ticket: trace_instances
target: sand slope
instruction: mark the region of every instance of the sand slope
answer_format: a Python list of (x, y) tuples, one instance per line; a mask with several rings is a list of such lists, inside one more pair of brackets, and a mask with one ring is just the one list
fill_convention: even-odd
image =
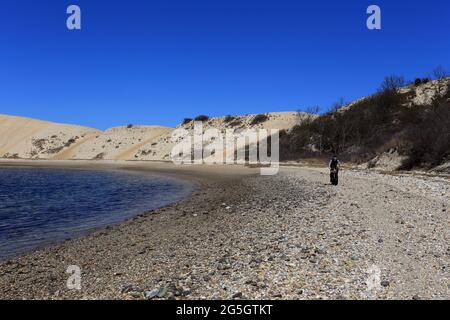
[[(203, 131), (214, 128), (217, 129), (223, 133), (226, 130), (235, 130), (236, 134), (242, 130), (255, 128), (271, 130), (269, 129), (289, 130), (296, 125), (302, 122), (307, 117), (312, 115), (300, 112), (274, 112), (263, 114), (267, 117), (260, 121), (255, 122), (255, 118), (262, 115), (253, 114), (241, 116), (213, 117), (202, 123)], [(140, 148), (137, 153), (136, 158), (140, 160), (169, 160), (171, 151), (176, 143), (172, 141), (172, 131), (161, 136)], [(194, 121), (188, 123), (179, 125), (177, 129), (184, 129), (193, 132), (194, 125)]]
[[(14, 116), (0, 115), (0, 158), (44, 159), (67, 160), (71, 159), (86, 160), (94, 159), (115, 160), (170, 160), (170, 153), (175, 143), (172, 139), (173, 128), (158, 126), (126, 126), (116, 127), (103, 131), (81, 126), (61, 124)], [(302, 121), (307, 115), (303, 113), (293, 112), (276, 112), (259, 115), (259, 122), (255, 121), (258, 115), (234, 116), (211, 118), (203, 123), (203, 130), (214, 128), (223, 131), (227, 129), (239, 130), (253, 128), (288, 130)], [(194, 122), (177, 126), (192, 132)]]
[(0, 157), (8, 158), (41, 159), (50, 159), (54, 158), (60, 153), (66, 151), (100, 131), (91, 128), (74, 125), (61, 124), (38, 120), (14, 116), (0, 115)]
[(71, 157), (74, 159), (96, 159), (119, 160), (137, 160), (136, 155), (141, 146), (150, 143), (162, 135), (172, 133), (173, 128), (154, 126), (134, 126), (130, 128), (124, 127), (116, 127), (109, 129), (103, 133), (92, 138), (80, 145), (76, 153)]
[[(434, 98), (439, 94), (445, 95), (447, 93), (448, 87), (450, 84), (450, 78), (446, 78), (439, 80), (434, 80), (424, 83), (417, 85), (412, 84), (404, 87), (400, 88), (399, 93), (410, 96), (407, 100), (406, 106), (410, 107), (427, 105), (431, 104)], [(339, 110), (339, 112), (344, 112), (373, 96), (373, 95), (369, 96), (366, 96), (351, 102)]]

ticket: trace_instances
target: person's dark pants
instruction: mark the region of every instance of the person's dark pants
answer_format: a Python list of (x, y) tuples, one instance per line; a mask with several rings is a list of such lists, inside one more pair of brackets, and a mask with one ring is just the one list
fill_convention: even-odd
[(340, 171), (336, 170), (335, 172), (330, 172), (330, 180), (333, 185), (338, 185), (338, 172)]

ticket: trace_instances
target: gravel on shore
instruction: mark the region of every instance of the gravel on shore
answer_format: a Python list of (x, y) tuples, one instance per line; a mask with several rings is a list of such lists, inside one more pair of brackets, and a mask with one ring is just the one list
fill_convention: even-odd
[[(365, 174), (359, 171), (342, 171), (340, 187), (329, 186), (327, 171), (307, 168), (282, 168), (277, 176), (264, 177), (249, 169), (231, 173), (226, 171), (201, 175), (201, 169), (190, 169), (171, 173), (190, 177), (202, 186), (188, 199), (161, 209), (143, 214), (119, 225), (109, 227), (84, 237), (46, 248), (0, 264), (0, 299), (450, 299), (449, 180), (431, 182), (431, 187), (419, 187), (425, 183), (411, 177), (404, 179), (387, 175)], [(69, 290), (66, 284), (70, 274), (65, 272), (70, 264), (81, 268), (81, 290)]]

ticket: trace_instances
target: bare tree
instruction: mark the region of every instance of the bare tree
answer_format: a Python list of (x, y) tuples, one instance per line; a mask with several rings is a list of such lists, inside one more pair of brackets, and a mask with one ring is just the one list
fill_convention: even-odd
[(449, 76), (449, 73), (441, 66), (437, 66), (433, 71), (433, 75), (437, 81), (436, 89), (437, 99), (439, 100), (445, 93), (445, 84), (443, 80)]
[(330, 107), (328, 111), (329, 113), (333, 113), (339, 110), (344, 107), (348, 104), (343, 97), (339, 98), (337, 102), (333, 103)]
[(320, 112), (320, 107), (317, 105), (313, 106), (310, 106), (305, 109), (305, 112), (309, 114), (318, 115)]
[(308, 107), (303, 110), (298, 110), (297, 113), (297, 124), (299, 125), (312, 122), (320, 112), (320, 108), (317, 104), (316, 106), (312, 106)]
[(380, 87), (379, 91), (384, 93), (389, 92), (398, 93), (399, 89), (404, 86), (405, 86), (406, 83), (404, 77), (395, 75), (393, 75), (385, 77)]
[(442, 80), (448, 77), (449, 75), (449, 73), (441, 66), (437, 66), (433, 71), (433, 76), (434, 76), (436, 80)]

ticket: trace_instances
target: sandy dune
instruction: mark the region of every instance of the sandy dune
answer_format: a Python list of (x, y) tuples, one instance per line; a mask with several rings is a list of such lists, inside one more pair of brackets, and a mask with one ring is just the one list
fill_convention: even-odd
[[(80, 126), (61, 124), (13, 116), (0, 115), (0, 158), (42, 159), (68, 160), (73, 159), (82, 160), (100, 159), (109, 160), (169, 160), (169, 155), (175, 143), (172, 139), (173, 128), (158, 126), (130, 126), (114, 127), (103, 132), (95, 129)], [(259, 115), (234, 116), (211, 118), (203, 123), (203, 130), (214, 128), (221, 130), (232, 129), (238, 130), (250, 128), (258, 128), (288, 130), (303, 120), (307, 115), (302, 113), (294, 112), (279, 112)], [(192, 131), (194, 122), (190, 122), (177, 127)]]
[[(446, 78), (441, 80), (434, 80), (418, 85), (413, 84), (400, 88), (400, 93), (411, 96), (408, 100), (407, 105), (409, 107), (428, 105), (430, 105), (438, 93), (442, 94), (446, 94), (450, 83), (450, 78)], [(356, 100), (348, 104), (339, 110), (339, 112), (344, 112), (356, 106), (362, 102), (373, 96), (367, 96)]]
[(137, 158), (136, 155), (141, 146), (151, 142), (158, 138), (161, 135), (170, 133), (173, 129), (172, 128), (155, 126), (134, 126), (129, 128), (125, 127), (116, 127), (109, 129), (103, 133), (96, 136), (79, 146), (76, 153), (71, 157), (74, 159), (97, 159), (120, 160), (133, 160)]
[[(202, 123), (203, 131), (214, 128), (222, 132), (226, 130), (235, 130), (234, 132), (238, 134), (240, 130), (254, 128), (271, 130), (269, 129), (289, 130), (296, 125), (304, 121), (306, 117), (313, 116), (300, 112), (274, 112), (259, 115), (253, 114), (241, 116), (213, 117)], [(155, 140), (150, 142), (139, 149), (136, 159), (141, 160), (169, 160), (171, 150), (175, 144), (172, 140), (172, 131), (162, 135)], [(194, 121), (180, 125), (176, 128), (181, 128), (192, 132), (194, 127)], [(254, 119), (263, 115), (267, 116), (259, 122)]]
[(27, 118), (3, 115), (0, 115), (0, 157), (9, 158), (16, 158), (33, 159), (37, 158), (44, 159), (50, 159), (54, 158), (60, 153), (68, 150), (75, 145), (95, 134), (101, 132), (96, 129), (74, 125), (61, 124)]

